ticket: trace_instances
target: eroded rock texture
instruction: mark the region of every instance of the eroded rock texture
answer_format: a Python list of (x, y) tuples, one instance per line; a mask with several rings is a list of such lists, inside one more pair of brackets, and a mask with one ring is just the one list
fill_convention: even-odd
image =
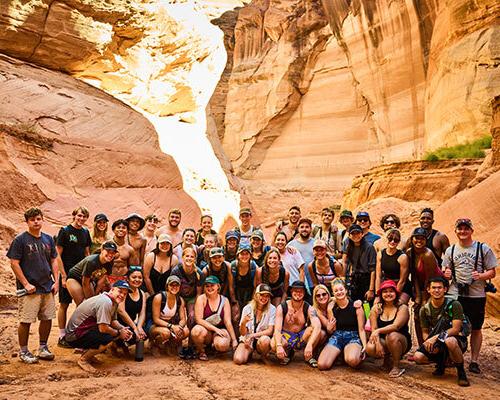
[(353, 176), (382, 163), (416, 159), (427, 149), (459, 143), (484, 135), (491, 125), (491, 101), (500, 88), (498, 69), (500, 50), (498, 19), (500, 4), (492, 0), (419, 1), (357, 0), (254, 0), (251, 4), (240, 9), (235, 22), (232, 67), (228, 83), (224, 124), (218, 123), (219, 136), (236, 173), (245, 179), (256, 205), (284, 209), (304, 193), (313, 208), (340, 201), (344, 189), (349, 186)]

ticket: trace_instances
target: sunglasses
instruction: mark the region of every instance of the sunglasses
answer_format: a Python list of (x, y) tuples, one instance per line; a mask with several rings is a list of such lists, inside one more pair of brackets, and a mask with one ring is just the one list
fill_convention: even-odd
[(328, 295), (328, 293), (324, 292), (326, 293), (318, 293), (314, 296), (317, 298), (321, 298), (329, 296)]
[(395, 224), (395, 221), (393, 220), (387, 220), (386, 219), (385, 224)]
[(130, 266), (129, 269), (129, 271), (141, 271), (142, 273), (143, 268), (142, 266)]
[(389, 243), (393, 242), (391, 243), (399, 243), (400, 241), (400, 239), (394, 238), (389, 238), (388, 241)]
[(356, 221), (360, 222), (369, 222), (369, 219), (367, 218), (361, 218)]

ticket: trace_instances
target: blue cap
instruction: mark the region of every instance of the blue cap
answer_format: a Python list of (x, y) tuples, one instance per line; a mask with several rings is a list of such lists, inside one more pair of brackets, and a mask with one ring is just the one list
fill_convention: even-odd
[(238, 249), (237, 254), (239, 254), (244, 251), (248, 251), (250, 254), (252, 253), (250, 244), (244, 243), (242, 244), (240, 244)]
[(360, 211), (362, 212), (358, 212), (356, 216), (356, 219), (362, 218), (366, 218), (370, 219), (370, 217), (369, 213), (365, 211)]
[(126, 289), (130, 292), (132, 292), (132, 290), (129, 285), (127, 281), (123, 280), (118, 280), (111, 286), (113, 287), (117, 287), (122, 289)]
[(240, 239), (240, 235), (237, 231), (233, 230), (231, 230), (226, 233), (225, 238), (227, 240), (231, 238), (234, 238), (238, 240)]

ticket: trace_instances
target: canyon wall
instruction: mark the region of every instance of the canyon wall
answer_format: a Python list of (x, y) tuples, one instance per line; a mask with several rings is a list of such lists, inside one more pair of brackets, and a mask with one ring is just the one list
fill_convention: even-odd
[(288, 208), (300, 195), (311, 209), (341, 201), (343, 191), (355, 176), (378, 164), (418, 159), (427, 150), (471, 140), (486, 134), (491, 123), (491, 100), (500, 90), (499, 66), (500, 52), (499, 3), (492, 0), (421, 1), (305, 0), (255, 0), (235, 13), (228, 47), (232, 55), (231, 65), (226, 70), (225, 96), (220, 96), (217, 88), (212, 100), (211, 109), (220, 108), (220, 101), (225, 102), (225, 115), (218, 114), (218, 134), (236, 174), (242, 178), (255, 205), (272, 213)]

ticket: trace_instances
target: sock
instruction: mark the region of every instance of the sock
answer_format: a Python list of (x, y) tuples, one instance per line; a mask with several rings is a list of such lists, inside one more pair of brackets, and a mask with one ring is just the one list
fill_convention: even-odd
[(20, 346), (20, 352), (23, 353), (29, 352), (28, 351), (28, 346)]
[(60, 338), (64, 337), (66, 333), (65, 329), (63, 328), (61, 329), (59, 329), (59, 334)]
[(42, 349), (47, 346), (47, 342), (45, 341), (40, 341), (39, 344), (39, 348)]

